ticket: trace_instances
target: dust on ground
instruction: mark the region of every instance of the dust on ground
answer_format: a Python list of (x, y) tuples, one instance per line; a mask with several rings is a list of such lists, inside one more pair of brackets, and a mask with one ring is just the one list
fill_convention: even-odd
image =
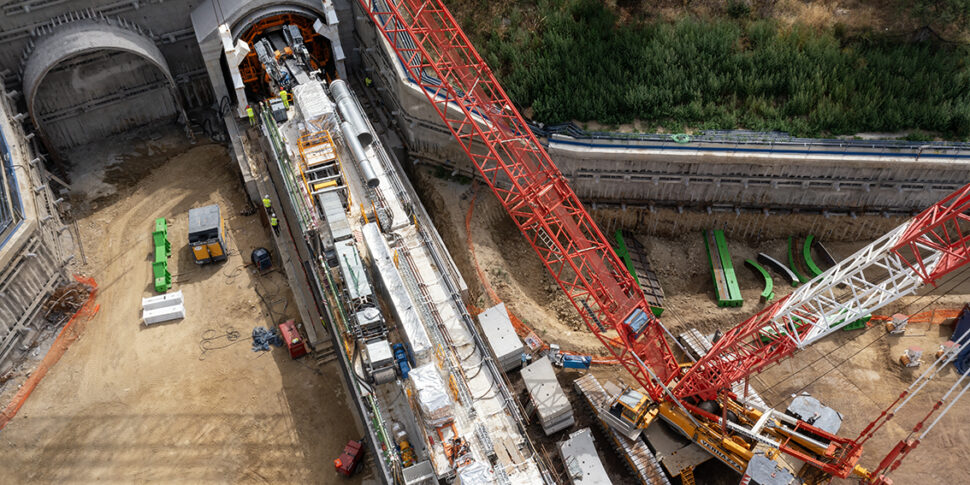
[[(91, 193), (71, 194), (88, 264), (75, 268), (98, 281), (100, 310), (87, 325), (86, 330), (45, 377), (17, 415), (3, 431), (0, 483), (89, 483), (93, 482), (230, 483), (360, 483), (361, 478), (339, 479), (331, 464), (348, 440), (362, 436), (335, 362), (317, 369), (312, 359), (291, 360), (284, 348), (256, 354), (250, 350), (250, 333), (255, 326), (271, 326), (280, 318), (298, 316), (284, 278), (278, 271), (259, 278), (246, 265), (250, 251), (257, 246), (271, 247), (266, 229), (257, 217), (240, 215), (249, 204), (225, 147), (200, 141), (195, 145), (163, 135), (105, 140), (103, 146), (129, 146), (127, 151), (110, 148), (86, 153), (95, 163), (81, 159), (74, 165), (76, 188), (93, 189)], [(184, 292), (187, 316), (184, 320), (147, 327), (141, 323), (141, 298), (153, 296), (151, 231), (156, 217), (167, 217), (173, 253), (168, 265), (175, 281), (173, 289)], [(226, 220), (231, 253), (227, 262), (197, 267), (186, 243), (188, 209), (217, 202)], [(104, 173), (85, 182), (86, 168)], [(213, 337), (206, 352), (201, 349), (203, 336)], [(256, 289), (266, 296), (267, 304), (261, 302)]]
[[(760, 298), (764, 283), (760, 275), (742, 264), (762, 251), (787, 264), (787, 235), (797, 235), (800, 243), (808, 233), (819, 236), (838, 261), (847, 257), (904, 220), (881, 217), (826, 218), (802, 214), (779, 216), (684, 213), (660, 210), (655, 213), (634, 215), (599, 209), (593, 215), (607, 234), (618, 228), (633, 230), (643, 242), (667, 297), (663, 321), (674, 334), (693, 326), (706, 333), (729, 329), (767, 306)], [(794, 393), (807, 391), (845, 415), (842, 435), (853, 438), (919, 375), (919, 371), (900, 367), (898, 358), (908, 346), (920, 346), (926, 353), (924, 359), (933, 359), (938, 346), (953, 332), (951, 326), (913, 324), (903, 336), (889, 336), (882, 326), (848, 332), (839, 332), (759, 374), (752, 384), (774, 407), (784, 409)], [(587, 330), (564, 295), (486, 186), (478, 190), (471, 222), (473, 255), (490, 283), (506, 305), (548, 343), (560, 343), (563, 349), (597, 354), (606, 353), (596, 338)], [(467, 282), (475, 307), (489, 306), (466, 243), (465, 218), (476, 188), (428, 169), (418, 169), (412, 175), (439, 231)], [(954, 408), (892, 476), (899, 483), (916, 483), (928, 476), (935, 483), (959, 483), (970, 455), (970, 432), (958, 424), (970, 420), (970, 407), (964, 402)], [(572, 381), (581, 374), (563, 370), (558, 377), (574, 406), (578, 425), (547, 438), (534, 422), (529, 433), (554, 464), (555, 444), (580, 427), (593, 427), (599, 454), (615, 483), (628, 483), (633, 479), (572, 389)], [(745, 305), (738, 308), (717, 308), (711, 275), (700, 230), (705, 227), (724, 227)], [(955, 380), (955, 371), (949, 367), (909, 408), (866, 444), (861, 464), (872, 469), (930, 407), (934, 399)], [(879, 312), (885, 316), (898, 312), (910, 314), (938, 308), (959, 308), (970, 299), (970, 269), (943, 279), (935, 289), (927, 288)], [(735, 475), (725, 467), (710, 462), (696, 472), (697, 483), (713, 484)], [(599, 379), (632, 384), (630, 376), (620, 368), (596, 366), (592, 371)], [(774, 275), (776, 299), (788, 294), (794, 289)], [(508, 376), (521, 402), (523, 389), (516, 373)]]

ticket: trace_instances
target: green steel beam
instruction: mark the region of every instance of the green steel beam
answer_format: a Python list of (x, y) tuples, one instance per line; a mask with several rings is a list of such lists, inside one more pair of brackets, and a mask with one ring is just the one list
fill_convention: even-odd
[(628, 248), (622, 235), (622, 230), (618, 229), (615, 233), (615, 239), (617, 243), (617, 254), (623, 261), (628, 271), (633, 277), (639, 286), (639, 279), (634, 267), (631, 257), (630, 257)]
[[(633, 277), (637, 283), (642, 288), (639, 277), (634, 264), (627, 245), (622, 235), (622, 229), (618, 229), (614, 234), (617, 245), (616, 250), (617, 254), (622, 260), (628, 271)], [(660, 317), (665, 309), (659, 306), (650, 305), (651, 311), (656, 317)], [(650, 298), (648, 298), (648, 304), (649, 302)]]
[(739, 287), (728, 247), (722, 230), (705, 231), (703, 233), (716, 294), (719, 306), (743, 306), (743, 300)]
[(154, 250), (153, 273), (153, 284), (156, 291), (160, 293), (164, 293), (170, 289), (172, 285), (171, 275), (167, 268), (168, 263), (167, 260), (171, 255), (171, 245), (167, 238), (167, 224), (165, 218), (156, 218), (153, 233)]

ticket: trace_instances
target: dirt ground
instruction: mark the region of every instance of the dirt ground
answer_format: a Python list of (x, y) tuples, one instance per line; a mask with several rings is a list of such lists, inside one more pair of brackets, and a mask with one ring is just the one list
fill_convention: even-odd
[[(310, 357), (294, 362), (283, 349), (253, 353), (249, 334), (255, 326), (270, 326), (284, 317), (298, 317), (281, 273), (258, 277), (245, 264), (253, 247), (271, 247), (267, 231), (258, 216), (240, 215), (248, 204), (235, 169), (224, 146), (200, 141), (192, 145), (175, 129), (113, 139), (77, 152), (71, 178), (76, 184), (71, 200), (78, 220), (86, 261), (75, 269), (94, 277), (100, 286), (100, 311), (87, 325), (85, 332), (46, 376), (11, 423), (0, 434), (0, 483), (361, 483), (361, 477), (345, 480), (337, 476), (331, 463), (349, 439), (357, 439), (363, 434), (348, 404), (344, 385), (335, 361), (319, 369)], [(184, 292), (187, 316), (184, 320), (147, 327), (140, 322), (141, 298), (155, 295), (151, 282), (152, 231), (155, 217), (167, 217), (173, 253), (169, 263), (175, 282), (173, 289)], [(231, 255), (227, 262), (200, 267), (195, 265), (186, 243), (188, 209), (217, 202), (227, 222)], [(255, 290), (268, 300), (264, 306)]]
[[(662, 319), (674, 334), (693, 326), (707, 333), (731, 328), (766, 306), (759, 300), (764, 281), (742, 262), (762, 251), (784, 262), (787, 256), (787, 235), (817, 234), (838, 260), (848, 256), (903, 220), (872, 217), (822, 219), (818, 216), (714, 216), (665, 212), (631, 218), (600, 210), (593, 215), (608, 233), (620, 227), (634, 230), (644, 243), (667, 297)], [(468, 284), (476, 306), (485, 307), (491, 304), (475, 271), (466, 241), (465, 220), (472, 199), (476, 200), (470, 225), (474, 257), (497, 293), (514, 313), (549, 343), (559, 343), (564, 350), (603, 354), (600, 342), (584, 326), (571, 305), (486, 187), (476, 188), (422, 168), (415, 176), (425, 203)], [(918, 370), (902, 369), (896, 361), (908, 346), (921, 346), (929, 360), (952, 331), (952, 326), (913, 325), (901, 336), (889, 336), (882, 326), (836, 334), (759, 375), (752, 383), (771, 405), (784, 409), (794, 393), (809, 392), (844, 415), (842, 435), (853, 438), (920, 374)], [(915, 483), (930, 476), (932, 483), (961, 483), (970, 454), (970, 432), (958, 424), (970, 420), (970, 404), (960, 402), (894, 474), (895, 483)], [(717, 308), (700, 228), (724, 226), (745, 304), (738, 308)], [(955, 380), (955, 372), (951, 367), (866, 445), (860, 464), (872, 469), (941, 395)], [(970, 299), (970, 269), (943, 279), (936, 289), (927, 288), (878, 314), (911, 313), (940, 308), (959, 308)], [(721, 483), (732, 474), (726, 467), (710, 464), (695, 473), (698, 483)], [(632, 479), (612, 452), (599, 451), (615, 483), (626, 483)], [(596, 426), (584, 415), (570, 384), (579, 374), (564, 372), (558, 377), (577, 408), (578, 426)], [(591, 371), (602, 379), (630, 381), (626, 373), (615, 367), (596, 367)], [(539, 444), (554, 456), (554, 442), (566, 438), (564, 433), (546, 440), (536, 428)], [(775, 292), (779, 298), (793, 289), (775, 277)], [(596, 430), (597, 443), (606, 443), (606, 437)]]

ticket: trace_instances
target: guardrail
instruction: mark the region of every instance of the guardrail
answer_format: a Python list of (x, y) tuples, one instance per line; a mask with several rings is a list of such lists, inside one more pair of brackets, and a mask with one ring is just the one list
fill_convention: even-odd
[(526, 120), (527, 124), (536, 136), (546, 138), (556, 135), (563, 135), (578, 139), (628, 141), (673, 142), (684, 144), (695, 142), (749, 145), (807, 146), (832, 147), (850, 149), (874, 149), (920, 151), (928, 149), (935, 150), (949, 150), (970, 151), (970, 143), (964, 142), (934, 141), (923, 142), (904, 140), (875, 140), (808, 138), (795, 137), (785, 132), (760, 132), (744, 130), (705, 130), (693, 135), (680, 134), (632, 133), (593, 131), (582, 129), (573, 122), (551, 125)]

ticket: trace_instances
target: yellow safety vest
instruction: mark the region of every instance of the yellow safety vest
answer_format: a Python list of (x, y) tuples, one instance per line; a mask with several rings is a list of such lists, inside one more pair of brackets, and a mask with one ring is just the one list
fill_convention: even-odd
[(250, 118), (254, 118), (254, 112), (252, 108), (247, 108), (246, 110), (247, 114)]
[(278, 222), (276, 217), (272, 217), (270, 221), (272, 226), (274, 226), (274, 227), (278, 225)]
[(270, 208), (271, 206), (271, 200), (268, 198), (263, 198), (262, 201), (265, 208)]

